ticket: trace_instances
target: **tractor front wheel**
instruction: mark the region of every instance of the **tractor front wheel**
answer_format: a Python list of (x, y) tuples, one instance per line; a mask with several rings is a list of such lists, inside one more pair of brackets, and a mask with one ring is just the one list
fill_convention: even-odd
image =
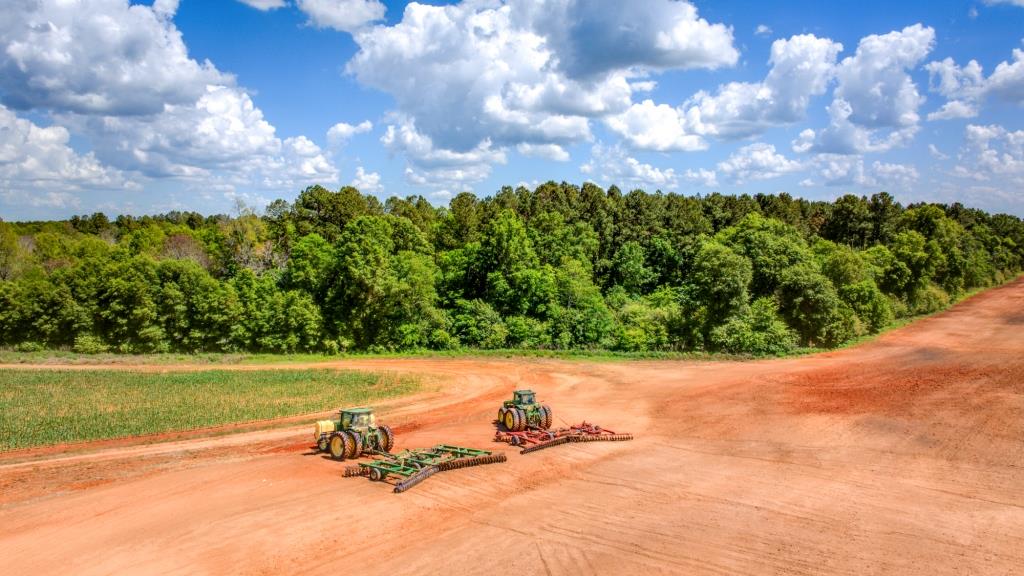
[(329, 449), (329, 440), (327, 435), (321, 435), (317, 441), (317, 448), (319, 452), (327, 452)]
[(379, 433), (380, 447), (381, 451), (389, 453), (393, 447), (394, 439), (394, 435), (390, 427), (386, 425), (381, 425), (379, 428)]
[(348, 457), (350, 444), (351, 440), (344, 432), (336, 433), (331, 434), (328, 443), (331, 457), (336, 460), (343, 460)]

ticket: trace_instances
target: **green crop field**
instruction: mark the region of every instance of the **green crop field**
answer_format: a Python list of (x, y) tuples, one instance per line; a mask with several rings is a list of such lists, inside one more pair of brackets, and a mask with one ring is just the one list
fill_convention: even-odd
[(60, 443), (113, 438), (144, 434), (187, 430), (223, 424), (296, 415), (351, 405), (363, 404), (412, 392), (419, 387), (418, 379), (387, 374), (322, 370), (217, 371), (152, 373), (105, 370), (44, 371), (0, 370), (0, 451)]

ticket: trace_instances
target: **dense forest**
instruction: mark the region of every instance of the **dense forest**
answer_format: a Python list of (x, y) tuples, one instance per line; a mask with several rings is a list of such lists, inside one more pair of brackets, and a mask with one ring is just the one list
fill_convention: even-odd
[(107, 218), (101, 213), (58, 222), (0, 222), (0, 345), (21, 350), (60, 348), (84, 352), (234, 351), (271, 352), (478, 348), (601, 349), (631, 351), (716, 351), (778, 355), (799, 346), (832, 347), (879, 330), (901, 318), (940, 310), (966, 290), (998, 284), (1019, 274), (1024, 256), (1024, 225), (1019, 218), (953, 205), (923, 204), (903, 207), (885, 192), (868, 198), (846, 195), (831, 203), (796, 199), (786, 194), (696, 197), (549, 182), (533, 190), (505, 188), (484, 200), (464, 192), (439, 209), (421, 197), (391, 198), (383, 203), (348, 186), (336, 192), (315, 185), (303, 191), (293, 203), (277, 199), (260, 214), (243, 209), (234, 217), (175, 212), (157, 216)]

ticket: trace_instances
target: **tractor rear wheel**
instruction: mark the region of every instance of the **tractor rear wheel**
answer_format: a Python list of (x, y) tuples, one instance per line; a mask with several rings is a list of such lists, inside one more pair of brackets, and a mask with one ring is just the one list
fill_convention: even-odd
[(550, 407), (546, 405), (542, 405), (540, 409), (541, 413), (541, 420), (540, 427), (546, 430), (551, 427), (552, 423), (553, 416)]
[(516, 413), (514, 409), (510, 409), (505, 411), (503, 421), (505, 428), (509, 431), (515, 431), (516, 421), (515, 415)]
[(340, 433), (336, 432), (330, 435), (328, 444), (331, 457), (336, 460), (344, 460), (349, 455), (350, 438), (343, 432)]
[(325, 435), (321, 435), (317, 441), (317, 448), (319, 452), (327, 452), (329, 449), (329, 438)]
[(504, 424), (505, 420), (506, 409), (504, 407), (500, 407), (498, 413), (498, 419), (497, 421), (499, 425), (500, 425)]
[(526, 426), (526, 414), (522, 409), (518, 408), (513, 408), (512, 410), (514, 418), (514, 431), (523, 431)]
[(394, 435), (390, 427), (386, 425), (381, 425), (378, 430), (379, 430), (380, 449), (384, 452), (390, 452), (393, 446), (394, 440)]
[(362, 453), (362, 442), (359, 434), (351, 429), (343, 433), (349, 438), (349, 443), (347, 451), (348, 458), (358, 458)]

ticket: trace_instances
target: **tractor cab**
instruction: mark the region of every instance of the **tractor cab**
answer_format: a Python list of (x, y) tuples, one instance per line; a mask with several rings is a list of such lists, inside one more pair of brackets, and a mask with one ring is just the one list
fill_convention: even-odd
[(340, 429), (345, 430), (353, 429), (364, 430), (376, 427), (374, 415), (372, 409), (366, 408), (355, 408), (341, 411), (340, 415), (341, 425)]
[(531, 405), (535, 403), (535, 393), (531, 390), (516, 390), (514, 393), (514, 404), (518, 406)]

